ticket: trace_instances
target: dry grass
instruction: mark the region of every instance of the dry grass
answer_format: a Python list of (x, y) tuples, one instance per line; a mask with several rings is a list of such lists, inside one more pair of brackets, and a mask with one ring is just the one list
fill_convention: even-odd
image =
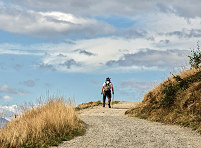
[(85, 131), (82, 125), (80, 120), (76, 117), (75, 110), (74, 106), (70, 100), (67, 101), (62, 98), (52, 98), (35, 108), (34, 107), (28, 108), (23, 106), (22, 115), (8, 123), (6, 127), (0, 131), (0, 145), (2, 148), (11, 147), (47, 147), (51, 145), (57, 145), (63, 140), (68, 140), (72, 138), (76, 135), (84, 134)]
[(78, 110), (85, 109), (90, 107), (102, 105), (102, 102), (100, 100), (96, 102), (92, 102), (91, 100), (91, 102), (79, 104), (76, 108), (76, 110)]
[[(173, 77), (177, 75), (176, 74), (160, 84), (150, 91), (145, 95), (143, 100), (137, 107), (129, 109), (125, 114), (129, 114), (129, 116), (133, 116), (153, 121), (157, 121), (165, 123), (174, 124), (178, 124), (182, 126), (189, 127), (190, 127), (194, 130), (196, 130), (201, 133), (201, 94), (201, 68), (197, 69), (186, 70), (180, 73), (179, 75), (182, 80), (178, 81)], [(166, 95), (161, 92), (163, 91), (165, 87), (169, 89), (171, 87), (167, 87), (170, 83), (174, 84), (172, 85), (173, 91), (176, 90), (174, 96), (173, 94), (174, 101), (165, 106), (162, 106), (161, 103)], [(170, 99), (171, 97), (171, 92), (167, 98)], [(187, 86), (186, 88), (184, 87)]]
[[(88, 108), (101, 105), (104, 104), (99, 100), (100, 101), (92, 102), (91, 100), (91, 102), (79, 104), (76, 108), (77, 112), (79, 110)], [(113, 103), (110, 104), (117, 104), (121, 101), (115, 101), (117, 100), (111, 102)], [(107, 105), (107, 102), (106, 103)]]

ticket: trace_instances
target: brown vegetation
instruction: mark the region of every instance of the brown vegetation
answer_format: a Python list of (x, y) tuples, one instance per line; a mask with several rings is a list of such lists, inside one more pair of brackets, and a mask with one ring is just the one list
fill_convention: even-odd
[(201, 94), (201, 68), (193, 69), (184, 71), (177, 75), (173, 75), (167, 80), (160, 84), (150, 91), (145, 95), (143, 100), (137, 107), (129, 109), (126, 113), (130, 116), (133, 116), (153, 121), (157, 121), (165, 123), (176, 124), (187, 127), (191, 127), (194, 130), (196, 130), (201, 133)]
[(4, 148), (9, 147), (47, 147), (51, 145), (57, 145), (62, 141), (71, 139), (75, 136), (84, 134), (85, 130), (81, 124), (81, 120), (76, 117), (75, 110), (74, 106), (70, 100), (67, 101), (62, 98), (52, 98), (35, 108), (34, 107), (28, 108), (23, 108), (22, 115), (8, 123), (6, 127), (0, 131), (0, 147)]
[[(88, 108), (101, 105), (104, 104), (99, 100), (100, 101), (92, 102), (91, 100), (91, 102), (79, 104), (76, 108), (77, 112), (79, 110)], [(117, 100), (111, 102), (113, 103), (110, 104), (117, 104), (121, 101), (115, 101)], [(107, 102), (106, 103), (107, 105)]]

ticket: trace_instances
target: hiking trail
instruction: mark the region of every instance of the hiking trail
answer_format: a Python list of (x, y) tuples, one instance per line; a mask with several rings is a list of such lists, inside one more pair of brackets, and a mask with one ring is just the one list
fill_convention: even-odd
[(56, 148), (201, 148), (201, 135), (195, 131), (189, 128), (183, 128), (179, 126), (175, 125), (171, 125), (155, 122), (153, 122), (133, 117), (127, 117), (124, 112), (131, 107), (139, 104), (135, 102), (123, 102), (113, 105), (113, 108), (108, 108), (108, 105), (104, 109), (102, 106), (98, 106), (91, 108), (81, 110), (77, 112), (78, 116), (84, 121), (87, 129), (86, 134), (83, 136), (76, 137), (69, 141), (65, 141)]

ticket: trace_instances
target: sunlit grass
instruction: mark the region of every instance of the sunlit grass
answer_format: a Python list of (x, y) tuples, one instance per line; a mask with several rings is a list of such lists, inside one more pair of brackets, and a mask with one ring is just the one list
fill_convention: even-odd
[(51, 145), (57, 145), (64, 140), (68, 140), (73, 138), (73, 137), (78, 135), (82, 135), (86, 132), (81, 123), (82, 121), (78, 119), (76, 115), (75, 108), (71, 100), (66, 100), (62, 97), (58, 97), (54, 98), (51, 98), (44, 102), (39, 104), (37, 107), (29, 106), (30, 107), (22, 106), (22, 114), (17, 117), (17, 118), (10, 121), (5, 128), (0, 131), (0, 145), (2, 148), (11, 147), (47, 147)]
[[(173, 124), (178, 124), (185, 127), (190, 127), (194, 130), (196, 130), (201, 133), (201, 76), (201, 68), (197, 68), (199, 69), (194, 69), (186, 70), (177, 75), (175, 74), (167, 80), (163, 82), (147, 93), (144, 97), (143, 101), (137, 106), (126, 111), (126, 114), (148, 120), (161, 122)], [(172, 99), (171, 103), (168, 99)], [(166, 90), (164, 93), (164, 89)]]
[[(102, 105), (103, 103), (99, 100), (100, 101), (92, 102), (91, 100), (91, 102), (79, 104), (76, 108), (77, 111), (82, 109), (86, 109), (91, 107), (98, 106)], [(117, 104), (121, 101), (115, 101), (117, 100), (113, 101), (112, 100), (111, 104)], [(106, 103), (107, 105), (107, 102)]]

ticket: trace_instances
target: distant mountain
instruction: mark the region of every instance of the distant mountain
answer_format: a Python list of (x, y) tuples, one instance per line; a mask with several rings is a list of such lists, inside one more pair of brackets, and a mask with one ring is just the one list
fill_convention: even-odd
[(0, 119), (1, 117), (9, 121), (13, 118), (16, 113), (18, 109), (16, 105), (11, 105), (13, 106), (0, 106)]
[(10, 122), (4, 118), (0, 118), (0, 123), (7, 124), (5, 123)]
[(4, 118), (0, 118), (0, 128), (4, 127), (9, 121)]

